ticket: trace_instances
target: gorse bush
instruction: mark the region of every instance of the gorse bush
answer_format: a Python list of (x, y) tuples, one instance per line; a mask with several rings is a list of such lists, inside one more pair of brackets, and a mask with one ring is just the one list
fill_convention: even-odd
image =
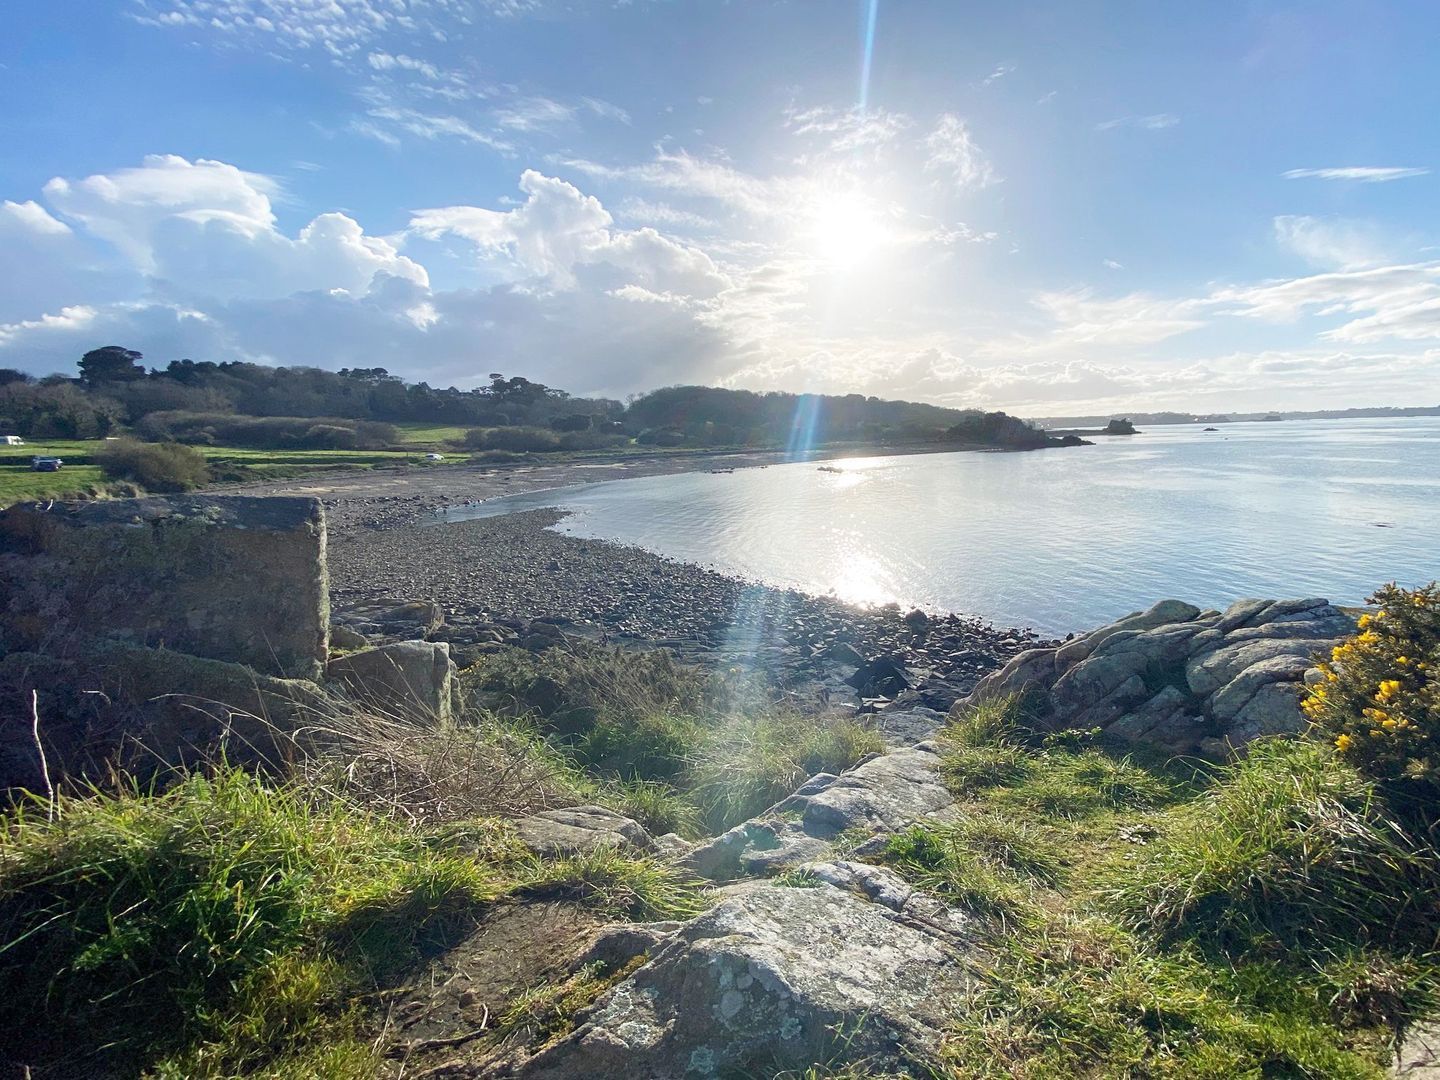
[(390, 423), (330, 417), (280, 416), (245, 416), (222, 413), (200, 413), (171, 411), (149, 413), (136, 426), (136, 430), (148, 438), (203, 445), (220, 445), (269, 449), (319, 449), (368, 450), (383, 449), (399, 442), (399, 431)]
[(1311, 687), (1301, 706), (1316, 728), (1344, 758), (1366, 774), (1391, 786), (1396, 794), (1415, 795), (1431, 803), (1427, 816), (1433, 821), (1440, 813), (1433, 801), (1440, 793), (1440, 656), (1440, 585), (1408, 591), (1389, 584), (1370, 597), (1380, 610), (1360, 617), (1358, 634), (1333, 649), (1330, 659), (1320, 665), (1324, 680)]
[(145, 443), (127, 439), (109, 443), (95, 453), (95, 460), (107, 477), (133, 481), (154, 492), (180, 492), (192, 490), (209, 481), (209, 470), (204, 456), (194, 448), (174, 443)]

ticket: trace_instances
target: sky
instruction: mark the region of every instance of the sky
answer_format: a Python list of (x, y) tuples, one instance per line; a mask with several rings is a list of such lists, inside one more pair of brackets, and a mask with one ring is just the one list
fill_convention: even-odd
[(1193, 411), (1440, 404), (1440, 4), (1375, 0), (1179, 3), (1132, 0), (233, 0), (15, 0), (0, 41), (0, 366), (69, 373), (84, 350), (109, 343), (141, 350), (152, 366), (182, 359), (386, 368), (409, 380), (470, 388), (497, 372), (615, 398), (674, 383), (875, 395), (1040, 415), (1174, 408)]

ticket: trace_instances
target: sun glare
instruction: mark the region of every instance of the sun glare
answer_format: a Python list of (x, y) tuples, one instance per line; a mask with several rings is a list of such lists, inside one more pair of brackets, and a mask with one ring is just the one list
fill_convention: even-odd
[(886, 240), (887, 230), (873, 203), (858, 191), (831, 192), (821, 197), (813, 206), (809, 231), (812, 245), (817, 255), (836, 269), (846, 270), (856, 267), (876, 254)]

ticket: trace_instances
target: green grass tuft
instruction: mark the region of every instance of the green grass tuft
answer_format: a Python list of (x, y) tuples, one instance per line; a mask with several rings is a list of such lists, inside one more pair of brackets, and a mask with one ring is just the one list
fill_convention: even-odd
[(1440, 924), (1435, 888), (1440, 870), (1435, 851), (1417, 845), (1386, 813), (1372, 785), (1325, 747), (1309, 742), (1270, 740), (1251, 744), (1246, 759), (1226, 770), (1212, 791), (1177, 815), (1158, 841), (1119, 876), (1109, 892), (1110, 903), (1134, 924), (1167, 933), (1190, 933), (1239, 947), (1272, 938), (1287, 942), (1420, 942)]

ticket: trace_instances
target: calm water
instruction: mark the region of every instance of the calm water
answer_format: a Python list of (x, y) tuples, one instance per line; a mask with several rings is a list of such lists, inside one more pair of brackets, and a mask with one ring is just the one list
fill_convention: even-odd
[(979, 453), (864, 458), (831, 463), (838, 473), (799, 463), (733, 472), (643, 478), (505, 498), (449, 515), (453, 519), (553, 505), (575, 511), (559, 526), (567, 533), (640, 545), (657, 553), (777, 585), (862, 603), (888, 603), (979, 614), (996, 621), (1061, 633), (1089, 627), (1171, 595), (1210, 607), (1242, 597), (1321, 595), (1338, 602), (1357, 602), (1382, 581), (1418, 584), (1440, 576), (1440, 418), (1232, 424), (1206, 434), (1198, 426), (1158, 427), (1089, 447), (1013, 454)]

